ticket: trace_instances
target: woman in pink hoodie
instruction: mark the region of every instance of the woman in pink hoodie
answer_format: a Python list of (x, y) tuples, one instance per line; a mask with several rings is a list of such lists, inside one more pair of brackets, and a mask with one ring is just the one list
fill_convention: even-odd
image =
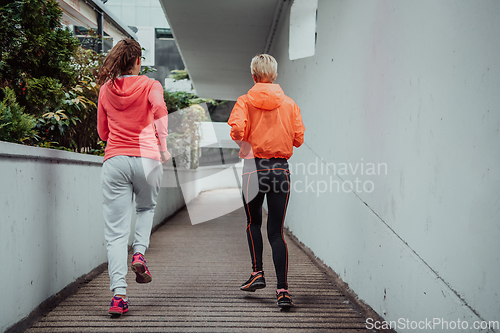
[(145, 261), (144, 254), (149, 244), (155, 206), (163, 172), (162, 164), (170, 158), (166, 145), (167, 127), (167, 110), (163, 96), (163, 89), (160, 83), (145, 76), (139, 75), (141, 67), (141, 47), (134, 39), (126, 39), (117, 43), (106, 57), (97, 77), (97, 82), (101, 85), (98, 103), (98, 132), (101, 139), (107, 142), (101, 176), (103, 195), (103, 207), (105, 226), (105, 238), (107, 242), (108, 268), (110, 279), (110, 288), (114, 295), (108, 312), (113, 315), (120, 315), (128, 311), (128, 299), (126, 295), (127, 254), (131, 220), (130, 211), (135, 196), (137, 218), (133, 246), (134, 253), (131, 265), (136, 275), (136, 283), (150, 283), (152, 278)]

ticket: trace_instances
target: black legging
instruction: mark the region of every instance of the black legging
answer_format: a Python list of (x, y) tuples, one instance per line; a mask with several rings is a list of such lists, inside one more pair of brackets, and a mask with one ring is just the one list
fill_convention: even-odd
[(288, 252), (286, 243), (283, 236), (283, 226), (290, 193), (290, 175), (286, 159), (277, 158), (267, 159), (262, 159), (256, 158), (254, 159), (245, 160), (243, 171), (243, 198), (245, 210), (247, 217), (247, 226), (246, 231), (252, 262), (252, 267), (254, 272), (263, 270), (262, 261), (263, 243), (261, 231), (262, 221), (262, 206), (265, 196), (267, 197), (268, 213), (267, 228), (268, 238), (272, 248), (272, 252), (277, 278), (277, 289), (287, 289)]

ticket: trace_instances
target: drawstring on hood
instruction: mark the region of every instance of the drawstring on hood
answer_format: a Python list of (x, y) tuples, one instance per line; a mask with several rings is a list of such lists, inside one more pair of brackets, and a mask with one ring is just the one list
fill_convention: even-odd
[(271, 111), (269, 110), (274, 110), (281, 106), (285, 98), (284, 92), (278, 84), (264, 83), (256, 83), (248, 92), (248, 97), (251, 104), (256, 108)]
[(115, 79), (114, 85), (111, 80), (106, 83), (109, 89), (108, 102), (117, 110), (125, 110), (138, 99), (141, 98), (145, 94), (147, 95), (155, 81), (145, 76), (140, 75), (140, 76), (129, 77), (121, 79), (119, 78)]

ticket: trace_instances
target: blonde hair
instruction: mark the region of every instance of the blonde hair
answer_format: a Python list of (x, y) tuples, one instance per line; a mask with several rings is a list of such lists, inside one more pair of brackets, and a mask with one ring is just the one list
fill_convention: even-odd
[(252, 75), (257, 83), (261, 82), (264, 83), (272, 83), (276, 80), (277, 74), (277, 68), (278, 64), (274, 57), (270, 55), (266, 54), (259, 54), (252, 59), (250, 67)]

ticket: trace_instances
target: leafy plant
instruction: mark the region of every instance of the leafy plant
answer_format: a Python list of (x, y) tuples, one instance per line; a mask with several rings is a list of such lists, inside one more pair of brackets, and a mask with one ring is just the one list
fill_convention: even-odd
[(170, 75), (167, 77), (172, 78), (174, 79), (174, 81), (186, 80), (184, 79), (188, 80), (190, 79), (189, 75), (186, 69), (182, 70), (172, 70)]
[(104, 58), (104, 56), (92, 50), (79, 47), (76, 52), (72, 60), (72, 66), (78, 79), (79, 84), (67, 90), (67, 92), (62, 91), (64, 97), (58, 106), (51, 111), (45, 113), (39, 118), (36, 126), (40, 133), (42, 143), (48, 141), (53, 147), (56, 143), (59, 148), (70, 149), (74, 151), (81, 152), (100, 151), (99, 139), (96, 128), (97, 118), (97, 102), (99, 91), (99, 87), (95, 80), (96, 73)]
[(98, 142), (99, 141), (96, 129), (96, 112), (97, 104), (92, 100), (96, 100), (98, 95), (98, 86), (90, 77), (86, 77), (86, 80), (82, 80), (79, 85), (73, 88), (66, 94), (61, 106), (60, 110), (43, 114), (38, 120), (36, 127), (40, 130), (42, 142), (51, 142), (56, 143), (61, 147), (67, 148), (79, 152), (85, 152), (85, 150), (100, 149)]
[[(25, 94), (25, 100), (27, 104), (33, 107), (37, 107), (38, 110), (50, 110), (60, 104), (64, 97), (64, 92), (63, 87), (59, 80), (51, 77), (44, 76), (39, 78), (30, 78), (25, 81), (27, 94)], [(35, 112), (36, 115), (39, 112)]]
[(33, 139), (37, 137), (37, 132), (33, 129), (35, 125), (36, 121), (34, 117), (28, 114), (24, 113), (24, 108), (17, 103), (13, 89), (5, 88), (3, 91), (4, 97), (0, 105), (0, 140), (18, 143), (22, 143), (27, 140)]
[(100, 147), (95, 149), (91, 149), (87, 152), (90, 154), (101, 156), (104, 156), (105, 154), (106, 143), (101, 140), (98, 141), (98, 147)]
[(17, 102), (25, 108), (26, 112), (38, 116), (57, 107), (65, 96), (61, 91), (62, 87), (69, 89), (75, 82), (75, 72), (71, 65), (71, 60), (78, 45), (78, 40), (72, 36), (72, 32), (61, 28), (60, 20), (62, 13), (57, 0), (24, 0), (20, 1), (11, 1), (7, 4), (3, 4), (0, 11), (0, 88), (8, 87), (14, 90)]
[(177, 165), (182, 165), (187, 168), (196, 169), (199, 163), (201, 131), (198, 123), (205, 120), (205, 110), (199, 105), (193, 105), (178, 111), (178, 112), (173, 115), (169, 116), (169, 135), (167, 138), (167, 145), (175, 159)]
[(193, 93), (181, 91), (172, 92), (170, 91), (164, 91), (164, 99), (166, 103), (169, 114), (170, 113), (186, 108), (192, 105), (200, 104), (204, 102), (208, 104), (216, 105), (220, 104), (220, 100), (219, 102), (215, 100), (202, 98), (199, 97)]
[(167, 138), (168, 145), (177, 164), (193, 169), (197, 168), (199, 164), (201, 132), (198, 123), (202, 121), (206, 120), (205, 110), (199, 104), (205, 102), (209, 108), (226, 103), (225, 101), (201, 98), (192, 93), (181, 91), (176, 92), (164, 91), (164, 97), (169, 114), (169, 135)]
[(172, 113), (178, 110), (186, 108), (191, 105), (190, 100), (198, 97), (195, 94), (181, 91), (176, 92), (164, 91), (164, 98), (169, 113)]
[(71, 125), (71, 129), (61, 144), (74, 149), (79, 152), (86, 152), (93, 153), (102, 149), (97, 131), (97, 103), (100, 87), (95, 80), (98, 68), (101, 66), (105, 56), (92, 50), (79, 47), (73, 60), (73, 66), (77, 71), (78, 85), (70, 90), (68, 92), (61, 108), (66, 110), (66, 113), (78, 119), (77, 122)]
[(78, 47), (71, 61), (71, 66), (76, 72), (76, 82), (80, 82), (86, 78), (86, 77), (95, 78), (98, 69), (102, 63), (104, 59), (105, 55), (98, 53), (91, 49), (87, 49), (83, 47)]
[[(36, 127), (40, 136), (29, 136), (31, 143), (40, 146), (82, 152), (100, 153), (103, 148), (98, 136), (96, 127), (97, 119), (97, 102), (99, 87), (95, 81), (96, 72), (105, 57), (92, 50), (77, 46), (79, 43), (69, 30), (62, 30), (60, 23), (62, 12), (56, 0), (21, 0), (19, 1), (0, 2), (0, 45), (1, 49), (0, 66), (0, 87), (10, 87), (15, 98), (8, 104), (17, 105), (36, 117)], [(95, 32), (90, 30), (88, 43), (101, 42)], [(0, 89), (0, 100), (4, 94)]]
[(70, 120), (63, 110), (58, 110), (58, 111), (46, 113), (39, 118), (38, 119), (35, 127), (40, 133), (40, 139), (38, 145), (39, 147), (52, 148), (56, 148), (55, 145), (59, 145), (60, 141), (62, 141), (66, 132), (70, 129)]
[(71, 129), (65, 138), (63, 145), (74, 149), (79, 152), (83, 152), (90, 149), (101, 149), (98, 143), (100, 140), (96, 129), (97, 119), (97, 101), (99, 93), (99, 86), (95, 81), (95, 77), (89, 76), (85, 76), (76, 87), (70, 90), (67, 94), (67, 98), (63, 104), (63, 108), (66, 110), (68, 115), (78, 120), (71, 125)]

